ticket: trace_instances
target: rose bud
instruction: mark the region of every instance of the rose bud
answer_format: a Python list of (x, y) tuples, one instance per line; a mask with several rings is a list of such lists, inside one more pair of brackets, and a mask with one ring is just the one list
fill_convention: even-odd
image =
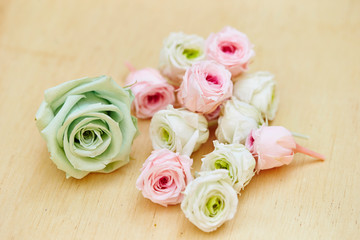
[(262, 115), (269, 120), (273, 120), (275, 116), (278, 106), (279, 102), (279, 98), (276, 89), (276, 83), (274, 80), (274, 75), (268, 72), (261, 71), (245, 76), (237, 81), (234, 85), (234, 96), (240, 100), (248, 103), (252, 105), (261, 111)]
[(205, 42), (203, 38), (197, 35), (191, 35), (185, 34), (181, 32), (172, 33), (164, 40), (163, 47), (160, 53), (160, 63), (159, 67), (162, 74), (169, 78), (169, 83), (177, 87), (181, 84), (185, 70), (189, 67), (194, 63), (198, 62), (205, 59), (205, 52), (204, 48)]
[(174, 152), (178, 152), (181, 154), (190, 156), (192, 152), (197, 150), (202, 144), (206, 142), (209, 136), (208, 123), (204, 116), (182, 109), (175, 109), (170, 105), (164, 110), (160, 110), (159, 112), (155, 113), (150, 123), (150, 136), (152, 143), (154, 149), (161, 149), (165, 148)]
[(246, 140), (246, 146), (253, 155), (257, 162), (256, 167), (257, 173), (261, 170), (275, 168), (286, 164), (287, 165), (292, 161), (295, 153), (303, 153), (312, 157), (317, 158), (321, 160), (325, 160), (324, 156), (311, 150), (305, 148), (296, 143), (293, 137), (291, 132), (285, 128), (281, 126), (262, 126), (260, 129), (252, 130)]
[(233, 144), (224, 144), (214, 141), (214, 151), (206, 155), (201, 159), (202, 161), (201, 171), (210, 171), (218, 169), (223, 169), (227, 170), (232, 182), (234, 189), (238, 192), (246, 186), (254, 175), (255, 164), (256, 164), (255, 160), (251, 153), (246, 149), (244, 145), (235, 143)]
[(185, 215), (189, 220), (191, 222), (204, 232), (210, 232), (215, 230), (227, 221), (233, 218), (237, 209), (238, 200), (236, 191), (232, 188), (232, 183), (227, 171), (223, 169), (218, 169), (218, 170), (203, 172), (199, 172), (199, 176), (186, 187), (184, 194), (185, 196), (181, 204), (181, 208)]
[(223, 65), (230, 71), (233, 77), (238, 75), (243, 72), (247, 71), (250, 60), (255, 54), (253, 49), (253, 45), (245, 34), (231, 27), (228, 26), (223, 28), (220, 32), (210, 34), (206, 41), (206, 53), (207, 59), (214, 60)]
[(218, 121), (218, 126), (215, 132), (215, 134), (219, 142), (226, 143), (245, 143), (246, 138), (252, 129), (258, 128), (265, 123), (263, 119), (262, 120), (261, 114), (256, 108), (247, 103), (242, 102), (235, 98), (233, 98), (225, 102), (221, 109), (221, 114)]
[(201, 61), (203, 62), (196, 63), (191, 67), (187, 69), (177, 95), (179, 102), (185, 107), (191, 111), (206, 114), (210, 113), (216, 110), (219, 105), (232, 96), (233, 85), (230, 72), (221, 65), (212, 61)]
[(187, 156), (178, 154), (166, 149), (161, 149), (159, 150), (154, 150), (151, 154), (145, 161), (141, 170), (141, 173), (136, 182), (136, 187), (141, 190), (144, 197), (150, 199), (152, 202), (157, 203), (163, 206), (174, 205), (180, 203), (183, 198), (183, 192), (189, 182), (193, 179), (190, 171), (193, 160)]
[(167, 80), (161, 76), (160, 72), (156, 69), (150, 68), (145, 68), (140, 70), (136, 70), (129, 66), (131, 71), (126, 80), (126, 84), (131, 86), (130, 87), (135, 96), (134, 100), (132, 104), (132, 109), (135, 114), (138, 118), (146, 119), (151, 117), (158, 111), (166, 108), (167, 105), (174, 103), (175, 99), (174, 91), (174, 87), (167, 83)]

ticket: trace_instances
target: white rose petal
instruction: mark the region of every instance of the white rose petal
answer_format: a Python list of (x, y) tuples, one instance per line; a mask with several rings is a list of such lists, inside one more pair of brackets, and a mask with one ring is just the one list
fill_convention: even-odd
[(232, 182), (228, 175), (228, 171), (221, 169), (207, 172), (200, 172), (198, 177), (196, 179), (189, 183), (185, 190), (184, 194), (185, 196), (181, 204), (181, 208), (187, 218), (200, 229), (205, 232), (214, 231), (225, 222), (232, 219), (236, 213), (238, 201), (236, 192), (232, 186)]
[(179, 152), (181, 154), (190, 156), (192, 152), (197, 150), (202, 144), (206, 142), (209, 136), (208, 125), (207, 120), (202, 115), (188, 111), (184, 109), (174, 109), (172, 105), (170, 105), (164, 110), (158, 111), (151, 120), (150, 127), (150, 135), (152, 143), (154, 149), (160, 149), (165, 148), (175, 152)]
[(202, 162), (201, 171), (210, 171), (218, 169), (224, 169), (228, 170), (228, 174), (232, 180), (233, 188), (238, 192), (246, 186), (254, 175), (254, 171), (256, 163), (254, 158), (244, 145), (235, 143), (233, 144), (224, 144), (214, 141), (214, 145), (215, 147), (214, 151), (206, 155), (202, 158)]
[(176, 86), (180, 86), (184, 74), (187, 68), (191, 66), (193, 63), (198, 62), (205, 59), (205, 51), (204, 49), (205, 41), (202, 37), (195, 35), (188, 35), (181, 32), (172, 33), (164, 40), (163, 47), (160, 53), (160, 63), (159, 67), (162, 73), (163, 74), (170, 79), (170, 83)]
[(237, 98), (254, 106), (260, 110), (262, 114), (270, 120), (274, 119), (278, 106), (279, 102), (279, 98), (276, 89), (276, 83), (274, 80), (274, 75), (268, 72), (261, 71), (246, 76), (242, 78), (237, 81), (234, 86), (234, 94)]
[(244, 143), (246, 138), (252, 129), (256, 129), (264, 124), (261, 114), (256, 108), (247, 103), (239, 101), (235, 97), (230, 100), (226, 101), (221, 110), (221, 114), (218, 121), (218, 126), (216, 130), (215, 134), (219, 142), (226, 143)]

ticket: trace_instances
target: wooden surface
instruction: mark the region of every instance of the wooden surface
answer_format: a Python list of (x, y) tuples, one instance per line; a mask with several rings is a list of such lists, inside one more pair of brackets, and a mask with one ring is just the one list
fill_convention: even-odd
[[(29, 0), (0, 0), (0, 165), (0, 239), (358, 239), (360, 235), (360, 107), (360, 0), (292, 1), (285, 0), (219, 1), (151, 1)], [(297, 140), (302, 144), (326, 155), (326, 162), (320, 162), (299, 154), (291, 165), (277, 169), (265, 171), (254, 177), (240, 197), (237, 215), (215, 232), (208, 234), (200, 231), (186, 219), (178, 206), (164, 208), (144, 199), (135, 186), (141, 165), (152, 150), (148, 133), (149, 121), (139, 121), (140, 135), (134, 143), (132, 151), (133, 162), (111, 174), (92, 174), (81, 180), (66, 180), (64, 174), (50, 161), (46, 145), (35, 127), (34, 117), (46, 89), (66, 81), (86, 76), (110, 75), (121, 85), (127, 73), (123, 63), (128, 61), (138, 68), (157, 67), (162, 40), (172, 31), (182, 31), (207, 37), (209, 33), (219, 31), (224, 25), (230, 25), (246, 33), (255, 45), (256, 56), (249, 71), (266, 70), (273, 72), (278, 82), (281, 100), (279, 110), (273, 125), (284, 125), (291, 130), (312, 136), (310, 140)], [(215, 132), (212, 128), (210, 140), (194, 155), (194, 171), (199, 169), (201, 156), (211, 151)]]

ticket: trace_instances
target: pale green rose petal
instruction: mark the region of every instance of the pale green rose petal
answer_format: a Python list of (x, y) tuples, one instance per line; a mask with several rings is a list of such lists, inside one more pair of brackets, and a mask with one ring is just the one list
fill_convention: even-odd
[(57, 142), (56, 135), (57, 130), (59, 129), (63, 122), (67, 112), (69, 112), (74, 105), (85, 96), (79, 95), (68, 96), (63, 106), (55, 117), (50, 122), (41, 132), (42, 135), (46, 141), (48, 149), (51, 155), (51, 158), (60, 170), (62, 170), (72, 177), (77, 178), (82, 178), (90, 172), (78, 170), (73, 167), (67, 158), (64, 152), (63, 148), (60, 147)]
[(68, 96), (75, 95), (92, 92), (99, 93), (97, 94), (104, 98), (107, 97), (118, 99), (123, 102), (130, 105), (132, 100), (129, 98), (129, 94), (126, 90), (119, 87), (110, 77), (105, 76), (101, 76), (96, 78), (83, 78), (75, 80), (70, 81), (49, 89), (45, 91), (45, 101), (52, 104), (49, 104), (53, 111), (54, 111), (63, 104), (65, 100)]
[[(94, 157), (98, 156), (108, 149), (111, 142), (111, 133), (107, 128), (107, 124), (104, 123), (96, 118), (85, 118), (75, 126), (68, 140), (70, 145), (71, 152), (77, 155), (85, 157)], [(92, 139), (87, 140), (82, 140), (83, 136), (82, 137), (84, 131), (88, 131), (92, 135)], [(77, 139), (80, 142), (76, 142)]]
[(103, 173), (110, 173), (116, 170), (125, 165), (130, 161), (130, 157), (129, 156), (125, 156), (121, 161), (117, 161), (109, 163), (109, 164), (103, 169), (96, 172)]
[[(109, 116), (112, 116), (112, 119), (116, 119), (117, 121), (121, 121), (123, 117), (123, 113), (121, 112), (119, 108), (113, 105), (105, 105), (100, 103), (96, 103), (96, 104), (89, 105), (85, 105), (72, 111), (71, 113), (67, 115), (65, 120), (61, 127), (59, 129), (57, 135), (58, 144), (62, 147), (63, 145), (63, 136), (65, 131), (67, 130), (71, 132), (73, 129), (75, 123), (83, 117), (88, 117), (94, 113), (103, 112), (110, 112)], [(98, 115), (97, 115), (98, 118), (100, 116)]]
[[(109, 128), (109, 134), (111, 133), (112, 140), (107, 149), (95, 156), (83, 157), (79, 155), (74, 155), (70, 147), (74, 145), (69, 143), (67, 131), (65, 131), (64, 140), (64, 147), (65, 153), (69, 160), (75, 168), (80, 170), (87, 171), (98, 171), (106, 167), (106, 165), (112, 162), (118, 154), (120, 150), (122, 141), (122, 135), (118, 123), (108, 116), (104, 114), (100, 113), (95, 113), (87, 115), (91, 117), (96, 117), (105, 121)], [(75, 134), (73, 130), (70, 139), (73, 139)]]
[[(137, 136), (138, 132), (136, 125), (135, 125), (137, 121), (134, 117), (129, 114), (124, 114), (122, 119), (119, 123), (119, 127), (121, 131), (121, 134), (123, 138), (122, 144), (117, 156), (114, 157), (115, 159), (124, 158), (124, 161), (129, 161), (129, 155), (131, 151), (131, 147), (133, 142), (134, 137)], [(104, 96), (104, 98), (108, 100), (113, 104), (117, 106), (121, 112), (125, 112), (128, 111), (129, 113), (129, 107), (131, 103), (128, 98), (123, 99), (123, 102), (117, 99), (122, 99), (120, 98), (114, 98), (110, 95)], [(128, 103), (126, 103), (126, 100), (128, 100)], [(120, 162), (118, 166), (121, 166)], [(132, 94), (130, 90), (128, 91)]]
[(35, 117), (37, 129), (38, 127), (39, 131), (41, 131), (49, 124), (54, 117), (54, 115), (51, 109), (48, 104), (44, 101), (43, 101), (40, 106), (37, 112)]

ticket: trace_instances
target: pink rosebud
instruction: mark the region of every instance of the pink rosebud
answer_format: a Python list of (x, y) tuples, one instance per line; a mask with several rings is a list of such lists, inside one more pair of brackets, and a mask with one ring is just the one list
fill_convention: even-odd
[(189, 68), (188, 68), (183, 78), (183, 81), (178, 92), (178, 99), (180, 103), (191, 111), (206, 114), (215, 111), (220, 104), (232, 96), (233, 84), (231, 80), (231, 73), (223, 66), (213, 61), (204, 61), (194, 64)]
[(320, 154), (305, 148), (296, 143), (290, 131), (285, 128), (281, 126), (262, 126), (261, 128), (257, 129), (251, 131), (246, 140), (246, 146), (253, 155), (257, 161), (256, 168), (257, 172), (261, 171), (259, 170), (269, 169), (289, 164), (293, 159), (295, 153), (299, 152), (322, 160), (326, 160), (324, 156)]
[(189, 182), (193, 180), (190, 170), (193, 160), (185, 155), (180, 155), (169, 150), (165, 149), (160, 149), (158, 150), (154, 150), (151, 154), (145, 161), (141, 170), (141, 173), (136, 182), (136, 187), (141, 190), (144, 197), (149, 199), (153, 202), (163, 206), (179, 204), (183, 198), (183, 192)]
[(247, 71), (249, 62), (251, 58), (256, 54), (253, 49), (253, 45), (245, 34), (231, 27), (228, 26), (223, 28), (220, 32), (210, 34), (206, 41), (206, 49), (207, 59), (214, 60), (223, 65), (231, 72), (232, 76), (236, 76), (245, 71)]
[(134, 102), (133, 100), (132, 105), (132, 109), (137, 117), (143, 119), (152, 117), (156, 112), (160, 110), (165, 109), (167, 105), (175, 103), (174, 87), (167, 83), (167, 80), (163, 77), (161, 75), (158, 70), (151, 68), (145, 68), (140, 70), (136, 70), (129, 66), (128, 66), (131, 71), (126, 80), (126, 85), (131, 85), (130, 87), (135, 96)]

